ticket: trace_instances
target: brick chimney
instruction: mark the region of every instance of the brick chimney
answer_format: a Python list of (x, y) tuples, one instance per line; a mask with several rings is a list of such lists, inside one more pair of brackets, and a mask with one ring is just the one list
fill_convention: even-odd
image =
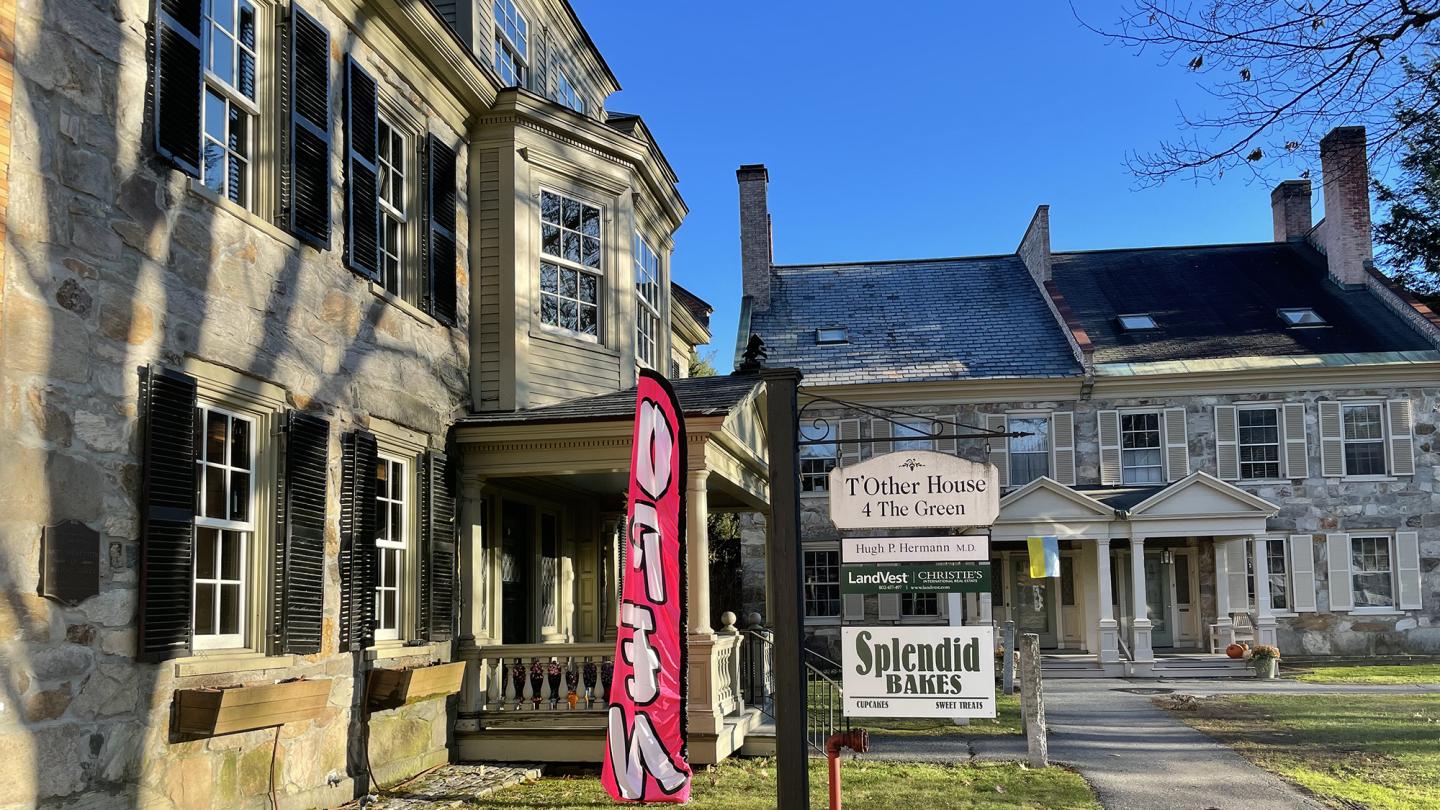
[(744, 295), (750, 298), (753, 312), (767, 311), (770, 307), (771, 269), (773, 255), (771, 221), (768, 209), (768, 172), (763, 164), (741, 165), (737, 171), (740, 212), (740, 239)]
[(1322, 239), (1330, 276), (1336, 283), (1347, 286), (1364, 284), (1368, 274), (1366, 267), (1373, 259), (1366, 135), (1364, 127), (1336, 127), (1323, 138), (1320, 145), (1325, 217)]
[(1272, 192), (1271, 196), (1274, 237), (1274, 242), (1284, 242), (1304, 239), (1313, 227), (1311, 204), (1312, 187), (1309, 179), (1282, 181)]

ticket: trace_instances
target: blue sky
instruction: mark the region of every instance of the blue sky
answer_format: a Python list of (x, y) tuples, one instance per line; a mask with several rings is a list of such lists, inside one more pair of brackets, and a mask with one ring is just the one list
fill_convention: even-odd
[[(736, 167), (743, 163), (767, 163), (777, 264), (1010, 253), (1014, 250), (1038, 203), (1051, 205), (1052, 242), (1055, 250), (1270, 240), (1269, 185), (1234, 173), (1215, 183), (1175, 180), (1159, 188), (1139, 189), (1124, 164), (1127, 150), (1148, 148), (1177, 134), (1177, 102), (1189, 112), (1204, 111), (1208, 99), (1182, 66), (1162, 66), (1155, 54), (1136, 56), (1079, 27), (1067, 4), (935, 2), (698, 3), (652, 0), (571, 0), (625, 89), (610, 99), (609, 108), (643, 115), (677, 173), (691, 213), (676, 237), (673, 278), (713, 303), (716, 367), (730, 369), (740, 294)], [(1118, 15), (1118, 4), (1083, 2), (1092, 21), (1109, 23)]]

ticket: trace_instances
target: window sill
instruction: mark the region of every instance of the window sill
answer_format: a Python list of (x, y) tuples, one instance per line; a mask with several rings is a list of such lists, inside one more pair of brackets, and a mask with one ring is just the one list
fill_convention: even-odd
[(816, 500), (822, 499), (828, 499), (830, 494), (828, 491), (811, 491), (809, 492), (801, 492), (800, 495), (802, 499)]
[(365, 279), (372, 294), (376, 297), (399, 309), (423, 325), (429, 327), (435, 327), (440, 325), (433, 317), (427, 314), (413, 304), (396, 295), (372, 280)]
[(1354, 608), (1348, 611), (1341, 611), (1353, 616), (1400, 616), (1405, 615), (1404, 611), (1388, 607), (1382, 608)]
[(936, 616), (902, 616), (897, 622), (902, 625), (934, 625), (947, 623), (948, 619), (944, 616), (934, 615)]
[(246, 651), (227, 651), (213, 654), (203, 653), (175, 662), (174, 669), (176, 677), (186, 677), (259, 671), (273, 669), (284, 669), (294, 666), (296, 657), (289, 654), (272, 656)]
[(365, 650), (365, 660), (370, 661), (378, 661), (417, 657), (424, 657), (429, 660), (435, 660), (439, 658), (440, 649), (445, 645), (441, 643), (408, 644), (403, 641), (383, 641)]
[(1384, 476), (1342, 476), (1339, 480), (1345, 483), (1373, 483), (1396, 482), (1398, 478), (1386, 475)]
[(270, 237), (280, 242), (290, 249), (297, 250), (302, 246), (302, 242), (292, 235), (261, 216), (219, 194), (195, 178), (187, 176), (189, 190), (197, 196), (250, 225), (255, 227)]
[(840, 626), (843, 622), (842, 617), (826, 616), (816, 616), (812, 617), (808, 616), (804, 620), (804, 624), (808, 626)]

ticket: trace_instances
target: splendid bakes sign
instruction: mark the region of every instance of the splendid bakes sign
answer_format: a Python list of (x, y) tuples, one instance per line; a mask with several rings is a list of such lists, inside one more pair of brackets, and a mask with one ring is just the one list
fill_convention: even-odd
[(991, 718), (996, 717), (994, 636), (991, 627), (954, 627), (934, 626), (926, 627), (842, 627), (843, 665), (842, 688), (845, 715), (852, 717), (963, 717)]
[(905, 451), (878, 456), (855, 465), (833, 468), (829, 480), (831, 520), (839, 528), (950, 528), (991, 525), (999, 514), (998, 470), (993, 466), (933, 451)]

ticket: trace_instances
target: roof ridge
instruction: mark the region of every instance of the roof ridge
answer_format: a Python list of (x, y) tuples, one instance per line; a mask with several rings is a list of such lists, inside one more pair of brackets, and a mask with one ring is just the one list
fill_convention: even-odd
[(772, 270), (800, 269), (815, 269), (883, 265), (939, 263), (1004, 259), (1020, 259), (1017, 253), (1002, 253), (1000, 254), (985, 254), (969, 256), (874, 260), (862, 261), (828, 262), (797, 264), (772, 264)]
[(1185, 250), (1249, 247), (1254, 248), (1262, 247), (1279, 248), (1294, 247), (1288, 242), (1263, 241), (1257, 242), (1209, 243), (1180, 245), (1121, 247), (1052, 251), (1052, 256), (1075, 255), (1085, 255), (1103, 253)]

